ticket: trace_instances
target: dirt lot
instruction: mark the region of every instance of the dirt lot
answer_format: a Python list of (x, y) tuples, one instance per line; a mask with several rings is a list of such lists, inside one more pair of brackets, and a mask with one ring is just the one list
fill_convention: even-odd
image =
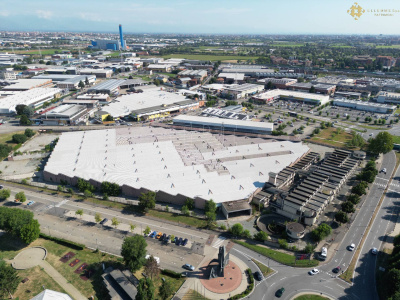
[(18, 150), (21, 152), (39, 151), (44, 149), (46, 145), (50, 144), (50, 143), (61, 135), (57, 134), (39, 134), (39, 135), (29, 141)]

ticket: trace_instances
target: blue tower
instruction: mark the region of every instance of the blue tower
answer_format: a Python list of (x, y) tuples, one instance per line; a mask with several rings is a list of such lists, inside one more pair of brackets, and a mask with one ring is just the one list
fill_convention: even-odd
[(121, 47), (124, 51), (125, 47), (125, 43), (123, 37), (122, 27), (120, 23), (119, 28), (120, 39), (121, 45)]

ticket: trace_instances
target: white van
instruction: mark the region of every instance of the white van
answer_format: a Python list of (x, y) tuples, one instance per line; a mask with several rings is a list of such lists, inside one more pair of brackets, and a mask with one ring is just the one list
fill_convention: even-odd
[(322, 261), (326, 260), (327, 256), (327, 249), (326, 247), (322, 247), (321, 252), (321, 254), (319, 256), (320, 260), (324, 260)]

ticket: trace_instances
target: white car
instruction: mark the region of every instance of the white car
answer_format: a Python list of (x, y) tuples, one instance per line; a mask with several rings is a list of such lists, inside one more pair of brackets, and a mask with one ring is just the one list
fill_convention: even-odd
[(387, 171), (386, 168), (383, 168), (381, 171), (381, 172), (386, 174)]
[(371, 253), (375, 255), (377, 255), (378, 251), (378, 249), (374, 247), (374, 248), (371, 249)]
[(311, 270), (307, 273), (312, 276), (318, 274), (320, 271), (317, 269), (315, 268)]
[(355, 247), (355, 245), (353, 242), (348, 248), (349, 251), (354, 251)]

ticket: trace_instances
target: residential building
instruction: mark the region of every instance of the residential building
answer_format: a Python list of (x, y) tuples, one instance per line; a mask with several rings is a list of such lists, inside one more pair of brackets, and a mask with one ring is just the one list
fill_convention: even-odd
[(2, 70), (0, 72), (0, 79), (9, 80), (16, 80), (17, 78), (16, 73), (14, 71)]
[(367, 65), (372, 64), (373, 60), (373, 58), (371, 56), (367, 55), (358, 55), (353, 57), (353, 61), (357, 63)]
[(396, 61), (396, 59), (391, 56), (377, 56), (376, 59), (376, 63), (381, 63), (383, 67), (385, 67), (389, 68), (395, 65)]

